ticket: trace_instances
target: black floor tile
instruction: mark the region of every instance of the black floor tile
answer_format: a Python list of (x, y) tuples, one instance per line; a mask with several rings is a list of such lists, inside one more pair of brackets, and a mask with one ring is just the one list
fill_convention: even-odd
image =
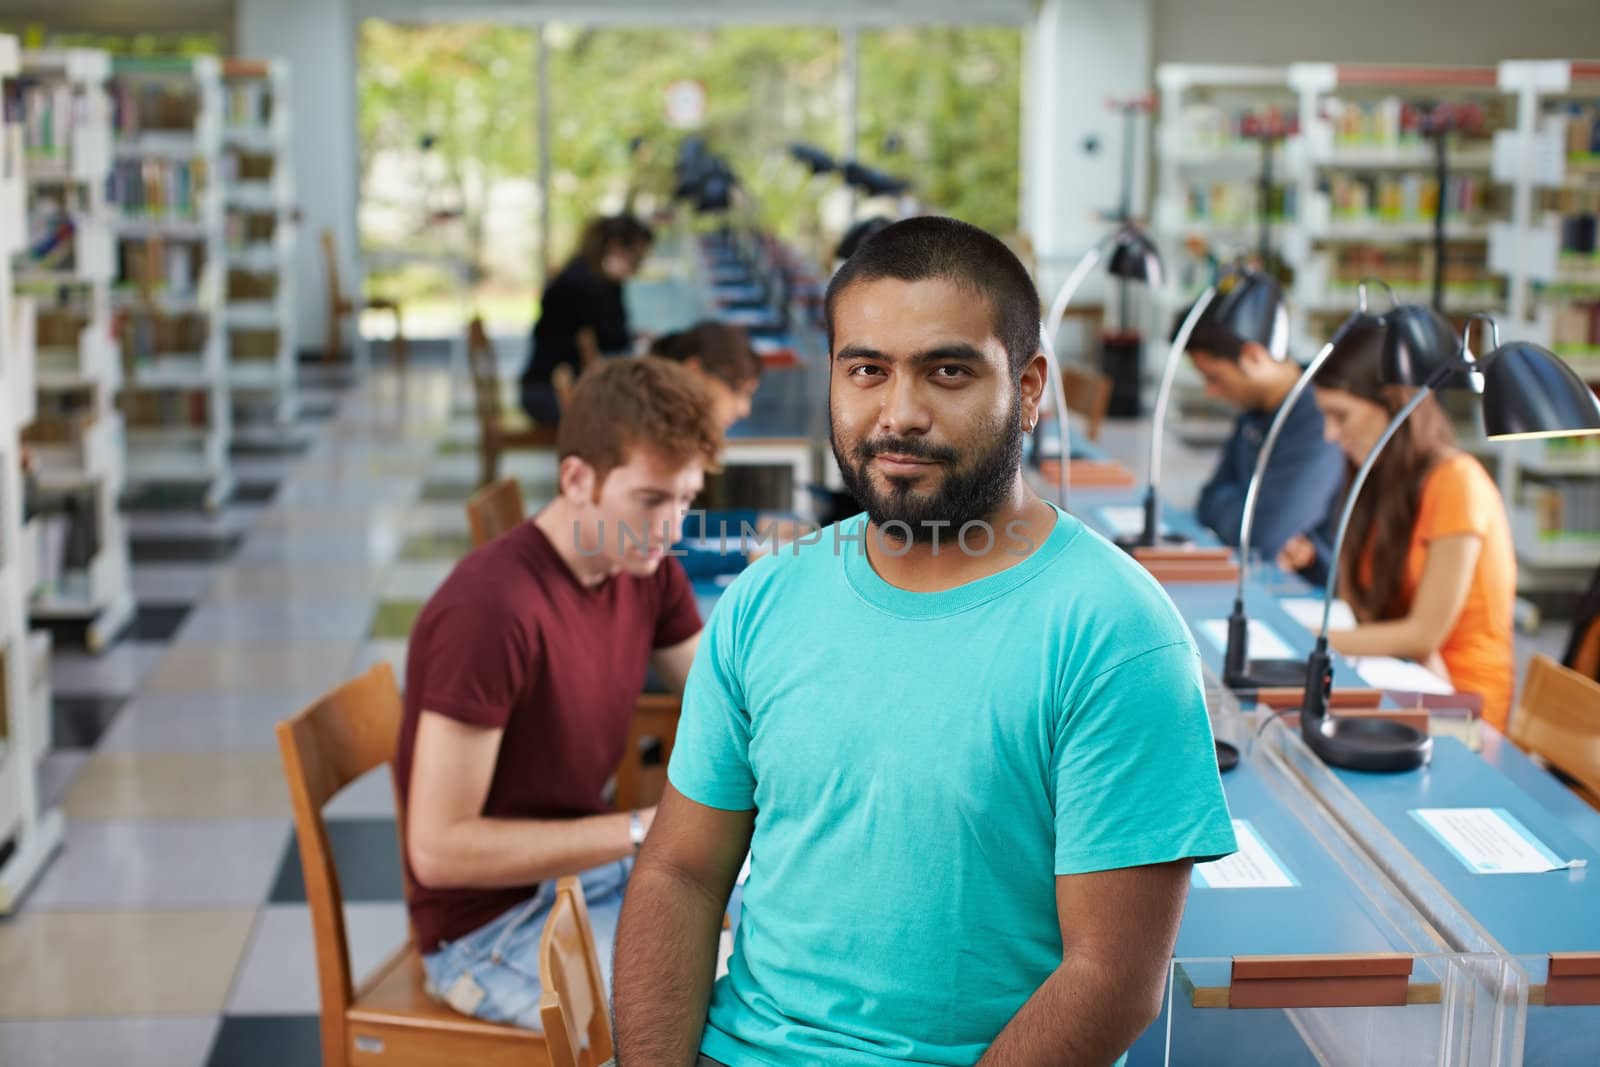
[(231, 503), (271, 503), (275, 498), (281, 486), (281, 482), (242, 482), (237, 485)]
[(200, 538), (196, 537), (173, 538), (159, 537), (135, 538), (130, 541), (130, 555), (134, 563), (182, 562), (189, 563), (226, 561), (236, 552), (243, 540), (243, 535), (237, 533)]
[(53, 744), (54, 749), (93, 749), (128, 701), (128, 697), (120, 696), (69, 696), (55, 695), (52, 700)]
[(172, 640), (193, 606), (188, 604), (166, 604), (160, 605), (140, 604), (126, 636), (135, 640), (153, 642), (167, 642)]
[[(396, 825), (392, 819), (334, 819), (327, 822), (327, 832), (345, 902), (404, 902), (404, 892)], [(282, 857), (269, 899), (273, 904), (304, 903), (306, 898), (302, 869), (296, 839), (291, 836)]]
[(319, 1018), (315, 1016), (224, 1016), (207, 1059), (207, 1067), (319, 1067), (322, 1061)]

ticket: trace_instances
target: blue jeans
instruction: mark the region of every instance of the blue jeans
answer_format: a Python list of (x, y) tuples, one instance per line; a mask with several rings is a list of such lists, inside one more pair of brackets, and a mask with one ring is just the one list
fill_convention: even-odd
[[(430, 993), (459, 1012), (493, 1022), (509, 1023), (533, 1030), (542, 1030), (539, 1009), (541, 994), (539, 948), (544, 925), (555, 896), (557, 880), (543, 881), (533, 897), (458, 940), (443, 943), (438, 951), (422, 958)], [(606, 991), (610, 989), (614, 934), (627, 881), (634, 862), (629, 858), (580, 873)]]

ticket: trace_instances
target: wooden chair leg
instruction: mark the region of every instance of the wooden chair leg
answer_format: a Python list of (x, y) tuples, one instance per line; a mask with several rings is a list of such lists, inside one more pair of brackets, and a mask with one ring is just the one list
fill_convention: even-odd
[(498, 462), (500, 449), (493, 441), (481, 441), (480, 446), (480, 480), (477, 488), (483, 488), (498, 479)]
[(408, 367), (408, 343), (404, 333), (401, 309), (397, 304), (394, 308), (395, 331), (392, 351), (395, 365), (397, 372), (403, 380), (406, 375)]
[(342, 346), (342, 314), (336, 310), (330, 308), (327, 323), (323, 361), (325, 366), (331, 365), (337, 362)]

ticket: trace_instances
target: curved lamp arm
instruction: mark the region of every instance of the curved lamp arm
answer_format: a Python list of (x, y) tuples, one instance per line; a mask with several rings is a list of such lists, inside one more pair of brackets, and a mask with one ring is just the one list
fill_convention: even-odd
[(1068, 415), (1065, 400), (1062, 368), (1053, 345), (1052, 336), (1041, 322), (1040, 341), (1049, 361), (1051, 373), (1047, 375), (1052, 389), (1052, 395), (1057, 412), (1060, 452), (1057, 482), (1057, 504), (1063, 511), (1067, 509), (1069, 480), (1068, 473), (1071, 455)]
[[(1240, 567), (1236, 598), (1242, 601), (1250, 566), (1250, 552), (1259, 490), (1278, 439), (1291, 413), (1321, 367), (1332, 353), (1334, 345), (1331, 340), (1321, 348), (1302, 374), (1296, 381), (1275, 414), (1263, 442), (1247, 489), (1242, 512), (1239, 549)], [(1367, 310), (1367, 281), (1363, 280), (1358, 287), (1358, 308), (1355, 314), (1364, 314)], [(1392, 292), (1387, 284), (1381, 281), (1374, 281), (1390, 294), (1390, 304), (1394, 304)]]
[(1058, 290), (1044, 321), (1045, 334), (1052, 341), (1059, 330), (1070, 302), (1089, 274), (1103, 256), (1106, 245), (1112, 238), (1102, 239), (1085, 252)]
[[(1199, 320), (1216, 295), (1216, 286), (1207, 287), (1189, 311), (1171, 345), (1152, 414), (1152, 433), (1149, 457), (1149, 488), (1153, 495), (1158, 489), (1165, 416), (1177, 369), (1183, 354), (1187, 349), (1190, 337)], [(1146, 530), (1147, 536), (1156, 535), (1158, 531)]]

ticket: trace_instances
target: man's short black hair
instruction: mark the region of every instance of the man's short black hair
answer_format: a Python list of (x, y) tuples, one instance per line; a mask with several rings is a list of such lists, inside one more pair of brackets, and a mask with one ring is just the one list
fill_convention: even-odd
[(833, 277), (826, 292), (825, 309), (829, 346), (833, 343), (834, 310), (839, 296), (854, 283), (889, 278), (910, 282), (942, 278), (983, 297), (990, 303), (995, 334), (1007, 353), (1013, 379), (1019, 378), (1028, 361), (1040, 350), (1039, 296), (1027, 269), (1003, 242), (978, 227), (947, 217), (923, 216), (896, 222), (866, 239)]

